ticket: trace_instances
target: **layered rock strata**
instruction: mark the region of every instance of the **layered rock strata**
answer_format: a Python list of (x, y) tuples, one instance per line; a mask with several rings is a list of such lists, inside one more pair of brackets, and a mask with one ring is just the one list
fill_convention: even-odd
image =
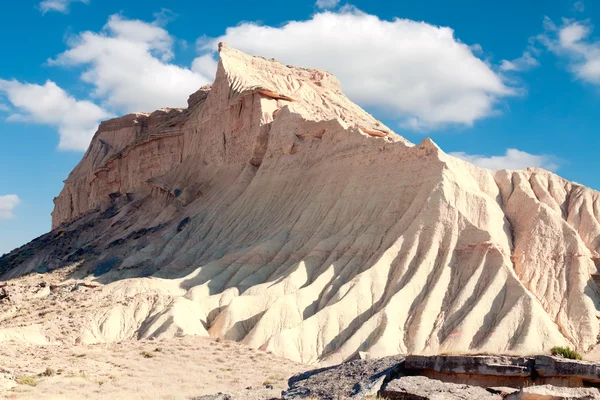
[(414, 146), (343, 96), (337, 79), (325, 71), (287, 66), (272, 60), (249, 56), (221, 44), (216, 82), (191, 96), (188, 109), (138, 113), (103, 123), (79, 165), (70, 175), (55, 202), (52, 232), (0, 259), (0, 276), (5, 279), (34, 271), (42, 272), (79, 262), (75, 278), (94, 274), (105, 285), (97, 295), (113, 301), (111, 308), (84, 312), (79, 317), (86, 323), (77, 340), (89, 343), (190, 334), (205, 335), (243, 342), (304, 363), (338, 363), (365, 351), (375, 356), (412, 353), (467, 352), (520, 353), (543, 352), (556, 345), (569, 345), (588, 352), (598, 344), (600, 295), (596, 282), (600, 245), (600, 194), (542, 169), (491, 172), (445, 154), (429, 138)]

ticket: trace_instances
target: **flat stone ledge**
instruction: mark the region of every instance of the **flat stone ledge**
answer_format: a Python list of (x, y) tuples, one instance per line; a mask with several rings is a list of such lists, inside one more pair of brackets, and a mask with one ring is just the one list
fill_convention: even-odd
[(485, 375), (492, 376), (515, 377), (530, 377), (532, 374), (535, 360), (531, 358), (503, 356), (473, 356), (463, 355), (457, 356), (453, 355), (443, 356), (424, 356), (412, 355), (406, 357), (404, 368), (408, 371), (411, 370), (430, 370), (443, 373)]
[(600, 364), (587, 361), (573, 360), (550, 356), (543, 356), (535, 356), (535, 370), (538, 375), (542, 377), (575, 377), (586, 381), (595, 382), (600, 382)]

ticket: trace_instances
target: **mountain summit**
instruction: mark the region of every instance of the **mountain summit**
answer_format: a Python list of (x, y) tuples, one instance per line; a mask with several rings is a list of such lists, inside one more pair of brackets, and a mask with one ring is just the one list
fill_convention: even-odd
[(338, 363), (365, 351), (374, 356), (408, 353), (470, 352), (527, 353), (546, 351), (556, 345), (569, 345), (588, 352), (598, 344), (600, 295), (596, 280), (600, 257), (600, 194), (541, 169), (491, 171), (445, 154), (430, 138), (414, 146), (343, 96), (338, 79), (322, 70), (286, 66), (274, 60), (250, 56), (222, 44), (215, 82), (190, 95), (188, 109), (163, 109), (150, 113), (136, 113), (102, 123), (82, 160), (67, 178), (52, 215), (53, 231), (0, 258), (0, 278), (5, 279), (72, 266), (70, 279), (100, 286), (86, 293), (89, 304), (71, 317), (79, 322), (57, 330), (44, 318), (24, 324), (4, 320), (2, 330), (37, 329), (36, 340), (100, 343), (135, 338), (164, 338), (179, 335), (202, 335), (239, 341), (303, 363)]

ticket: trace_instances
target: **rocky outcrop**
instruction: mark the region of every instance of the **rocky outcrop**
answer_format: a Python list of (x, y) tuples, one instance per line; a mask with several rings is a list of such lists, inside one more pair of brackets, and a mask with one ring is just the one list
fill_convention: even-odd
[(453, 375), (462, 374), (495, 376), (514, 377), (531, 377), (535, 363), (534, 359), (530, 358), (503, 356), (425, 356), (411, 355), (406, 358), (404, 368), (409, 370), (432, 371), (451, 374)]
[(490, 393), (481, 387), (442, 382), (422, 376), (412, 376), (394, 380), (387, 385), (382, 391), (382, 397), (391, 400), (471, 400), (475, 399), (482, 400), (499, 400), (503, 398), (499, 395)]
[(34, 271), (43, 272), (76, 263), (75, 278), (91, 276), (104, 285), (98, 296), (112, 305), (104, 311), (81, 311), (82, 330), (78, 340), (85, 343), (116, 341), (126, 338), (165, 338), (179, 334), (205, 335), (242, 342), (305, 363), (337, 364), (367, 351), (373, 358), (396, 354), (425, 354), (449, 352), (542, 353), (559, 344), (590, 351), (598, 344), (600, 291), (594, 279), (600, 246), (600, 194), (540, 169), (517, 171), (489, 171), (447, 155), (428, 138), (414, 146), (343, 96), (338, 80), (325, 71), (287, 66), (272, 60), (249, 56), (223, 45), (214, 84), (191, 95), (188, 109), (134, 114), (102, 124), (80, 164), (72, 171), (55, 203), (52, 232), (0, 259), (0, 277), (6, 279)]
[(591, 388), (571, 388), (557, 387), (549, 385), (542, 385), (523, 388), (517, 392), (505, 397), (506, 400), (589, 400), (600, 399), (600, 394), (597, 389)]
[(382, 398), (390, 400), (477, 400), (498, 400), (502, 399), (511, 400), (587, 400), (600, 399), (600, 394), (596, 388), (567, 388), (548, 385), (526, 387), (508, 394), (492, 388), (486, 389), (482, 387), (460, 384), (449, 383), (420, 376), (410, 376), (392, 381), (381, 393)]
[(449, 382), (487, 386), (485, 387), (500, 386), (518, 387), (525, 386), (550, 384), (560, 386), (580, 387), (585, 386), (596, 386), (600, 381), (600, 363), (567, 359), (543, 355), (532, 357), (488, 356), (451, 355), (445, 356), (425, 356), (411, 355), (406, 357), (403, 367), (403, 371), (408, 374), (417, 374)]
[(65, 181), (65, 187), (54, 201), (55, 207), (52, 216), (52, 227), (56, 228), (66, 222), (70, 222), (88, 212), (97, 208), (107, 208), (114, 196), (134, 192), (144, 186), (146, 180), (154, 176), (166, 173), (180, 163), (182, 150), (181, 131), (172, 121), (180, 117), (184, 110), (174, 109), (166, 109), (148, 113), (135, 113), (101, 123), (99, 128), (82, 160)]
[(379, 359), (363, 360), (355, 360), (337, 366), (314, 370), (290, 378), (288, 382), (290, 387), (282, 395), (283, 400), (314, 398), (326, 400), (349, 399), (361, 399), (367, 396), (376, 396), (385, 383), (398, 375), (404, 360), (404, 356), (392, 356)]
[(282, 399), (360, 399), (378, 395), (385, 399), (547, 399), (600, 399), (597, 382), (599, 376), (594, 374), (599, 363), (571, 360), (546, 356), (527, 357), (454, 355), (450, 356), (397, 356), (378, 359), (354, 360), (340, 365), (306, 372), (288, 379), (289, 389), (283, 392)]
[(535, 370), (538, 375), (543, 378), (562, 377), (576, 377), (586, 382), (596, 384), (600, 383), (600, 364), (593, 362), (580, 361), (548, 356), (537, 356), (535, 359)]

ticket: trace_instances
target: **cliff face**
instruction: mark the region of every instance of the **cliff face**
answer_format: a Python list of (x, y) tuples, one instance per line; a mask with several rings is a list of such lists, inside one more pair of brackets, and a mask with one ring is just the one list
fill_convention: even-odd
[[(384, 134), (390, 131), (348, 100), (341, 92), (337, 78), (323, 71), (287, 67), (279, 63), (260, 58), (251, 59), (235, 50), (225, 47), (225, 55), (221, 58), (214, 87), (204, 87), (190, 97), (188, 110), (165, 109), (150, 113), (136, 113), (102, 123), (83, 159), (66, 180), (64, 189), (56, 199), (53, 215), (53, 229), (99, 207), (106, 207), (116, 194), (147, 192), (154, 185), (148, 179), (172, 174), (155, 184), (164, 190), (166, 185), (180, 185), (182, 190), (189, 184), (198, 184), (195, 177), (190, 181), (183, 177), (175, 178), (175, 169), (185, 160), (197, 165), (178, 168), (188, 174), (202, 173), (207, 166), (239, 169), (252, 158), (251, 163), (258, 166), (266, 149), (269, 125), (278, 111), (286, 105), (294, 112), (318, 121), (339, 119), (347, 124), (360, 126), (373, 135)], [(390, 133), (388, 140), (404, 140), (397, 135)], [(289, 94), (298, 97), (298, 102)]]
[(187, 110), (160, 110), (150, 114), (134, 114), (103, 123), (83, 159), (67, 179), (53, 214), (53, 232), (0, 259), (0, 273), (5, 279), (35, 270), (48, 270), (80, 262), (75, 278), (94, 274), (105, 286), (94, 296), (111, 300), (112, 306), (82, 311), (83, 328), (74, 335), (82, 342), (104, 342), (126, 338), (168, 337), (179, 333), (215, 336), (244, 342), (302, 362), (340, 362), (363, 350), (378, 356), (401, 353), (432, 353), (445, 351), (533, 352), (568, 343), (586, 351), (596, 347), (600, 327), (597, 316), (600, 298), (595, 280), (600, 247), (600, 194), (540, 169), (491, 172), (447, 155), (428, 139), (415, 147), (344, 97), (336, 78), (323, 71), (285, 66), (275, 61), (246, 55), (223, 45), (215, 83), (191, 95)]

